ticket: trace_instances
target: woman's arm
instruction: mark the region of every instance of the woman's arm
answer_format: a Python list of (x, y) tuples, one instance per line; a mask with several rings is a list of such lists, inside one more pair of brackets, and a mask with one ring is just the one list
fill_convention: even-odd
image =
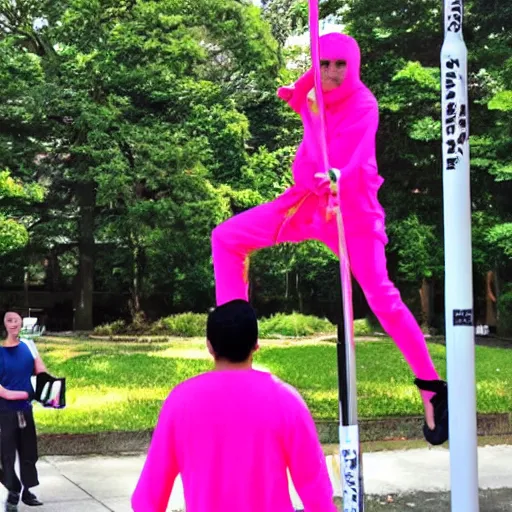
[(29, 398), (29, 396), (28, 392), (24, 391), (19, 391), (9, 390), (1, 386), (0, 387), (0, 398), (2, 398), (6, 400), (25, 400)]
[(40, 355), (39, 355), (35, 358), (34, 363), (34, 374), (37, 375), (44, 372), (48, 373), (47, 369)]
[(34, 359), (34, 376), (44, 372), (48, 373), (47, 369), (41, 357), (33, 340), (29, 339), (23, 339), (22, 341), (27, 345), (31, 352)]

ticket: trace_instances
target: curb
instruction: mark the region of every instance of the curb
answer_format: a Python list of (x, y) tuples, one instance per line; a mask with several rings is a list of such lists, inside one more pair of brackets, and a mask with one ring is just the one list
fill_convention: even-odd
[[(42, 434), (38, 436), (38, 449), (40, 456), (63, 456), (100, 455), (142, 452), (147, 450), (152, 434), (152, 430), (132, 432), (104, 432), (89, 434)], [(362, 420), (359, 424), (361, 442), (402, 440), (418, 440), (423, 439), (422, 429), (423, 425), (423, 417), (389, 418), (377, 420)], [(504, 436), (512, 434), (512, 413), (478, 415), (477, 430), (479, 436)], [(320, 420), (315, 422), (321, 444), (337, 444), (339, 440), (339, 421)]]
[(146, 431), (126, 432), (121, 431), (117, 432), (104, 432), (88, 434), (42, 434), (38, 435), (38, 448), (39, 456), (68, 456), (93, 455), (104, 455), (146, 451), (152, 436), (152, 430), (146, 430)]

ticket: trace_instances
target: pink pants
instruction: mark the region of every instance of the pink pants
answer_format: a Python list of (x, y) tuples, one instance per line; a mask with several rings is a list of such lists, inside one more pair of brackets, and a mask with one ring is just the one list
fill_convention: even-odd
[[(347, 231), (347, 244), (352, 273), (360, 285), (370, 306), (384, 329), (397, 345), (416, 377), (427, 380), (439, 378), (429, 354), (423, 334), (413, 315), (401, 299), (400, 293), (388, 277), (385, 252), (385, 243), (378, 233)], [(215, 228), (212, 234), (212, 244), (217, 304), (219, 305), (237, 298), (248, 300), (248, 258), (251, 252), (275, 245), (286, 214), (278, 199), (272, 202), (261, 205), (237, 215), (229, 219)], [(279, 242), (298, 242), (309, 239), (314, 239), (323, 242), (338, 256), (337, 230), (335, 220), (318, 225), (312, 222), (296, 223)], [(423, 399), (431, 398), (432, 394), (422, 392)]]

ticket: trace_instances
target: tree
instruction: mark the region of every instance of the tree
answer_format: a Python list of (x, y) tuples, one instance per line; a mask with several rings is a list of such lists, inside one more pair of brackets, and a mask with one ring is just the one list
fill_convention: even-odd
[[(18, 174), (24, 172), (44, 178), (50, 185), (49, 202), (58, 205), (59, 213), (67, 210), (71, 222), (66, 225), (67, 247), (78, 247), (77, 272), (75, 278), (75, 328), (90, 329), (92, 324), (94, 278), (96, 242), (129, 253), (127, 274), (131, 295), (130, 306), (132, 318), (142, 312), (142, 297), (158, 290), (171, 289), (171, 304), (183, 301), (184, 290), (195, 272), (205, 276), (210, 263), (209, 234), (214, 225), (230, 215), (228, 195), (237, 196), (234, 192), (225, 193), (215, 188), (225, 181), (238, 189), (243, 166), (247, 163), (246, 143), (250, 136), (246, 118), (232, 99), (244, 92), (248, 109), (252, 101), (246, 90), (256, 91), (272, 81), (271, 74), (277, 72), (277, 59), (274, 44), (255, 7), (226, 1), (190, 2), (171, 0), (159, 2), (48, 3), (20, 2), (20, 9), (11, 12), (9, 2), (3, 5), (6, 51), (15, 59), (28, 54), (33, 70), (24, 77), (21, 108), (26, 116), (32, 104), (33, 115), (26, 131), (21, 121), (10, 127), (9, 136), (19, 140), (27, 158), (13, 167)], [(35, 234), (54, 228), (53, 241), (63, 234), (51, 211), (43, 212)], [(202, 292), (211, 297), (211, 278), (205, 282)], [(26, 44), (34, 40), (45, 41), (43, 45)], [(42, 156), (35, 166), (35, 154), (40, 152)], [(35, 18), (43, 19), (45, 23), (34, 25)], [(159, 266), (167, 255), (163, 272)], [(37, 142), (31, 148), (29, 136)]]
[[(265, 0), (260, 9), (247, 0), (77, 1), (21, 0), (0, 0), (0, 169), (9, 169), (14, 180), (45, 185), (45, 203), (18, 203), (12, 218), (24, 222), (31, 236), (27, 250), (37, 262), (48, 260), (46, 282), (58, 290), (75, 283), (76, 327), (91, 328), (94, 318), (93, 290), (129, 296), (129, 306), (120, 313), (134, 319), (186, 309), (203, 310), (213, 303), (213, 276), (210, 258), (210, 229), (229, 216), (276, 197), (291, 183), (290, 165), (302, 133), (300, 119), (275, 94), (278, 85), (292, 82), (308, 65), (309, 50), (284, 44), (288, 35), (303, 32), (307, 22), (306, 1)], [(388, 214), (390, 272), (408, 301), (423, 300), (425, 318), (434, 323), (437, 311), (425, 311), (426, 304), (442, 304), (442, 257), (443, 235), (439, 53), (443, 38), (442, 15), (437, 0), (377, 3), (369, 0), (329, 0), (321, 4), (321, 17), (335, 16), (359, 40), (363, 55), (363, 79), (379, 99), (381, 113), (378, 147), (379, 170), (386, 180), (379, 197)], [(474, 262), (477, 300), (485, 292), (483, 278), (492, 270), (501, 290), (510, 280), (510, 198), (511, 138), (509, 118), (512, 94), (511, 36), (507, 28), (511, 9), (481, 0), (467, 1), (465, 35), (469, 50)], [(282, 308), (309, 311), (334, 302), (338, 267), (335, 258), (316, 243), (268, 249), (254, 256), (251, 274), (251, 294), (257, 304), (270, 313)], [(0, 266), (0, 274), (22, 272), (25, 255), (15, 250)], [(120, 311), (111, 305), (113, 317)]]

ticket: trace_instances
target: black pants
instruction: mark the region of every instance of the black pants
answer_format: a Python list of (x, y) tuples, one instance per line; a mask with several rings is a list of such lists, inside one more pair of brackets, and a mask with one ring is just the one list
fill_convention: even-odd
[[(8, 491), (20, 493), (22, 488), (27, 489), (39, 485), (36, 463), (38, 459), (37, 438), (32, 409), (18, 412), (14, 411), (0, 412), (0, 460), (1, 464), (0, 481)], [(15, 468), (16, 452), (18, 452), (20, 461), (20, 478), (16, 475)]]

